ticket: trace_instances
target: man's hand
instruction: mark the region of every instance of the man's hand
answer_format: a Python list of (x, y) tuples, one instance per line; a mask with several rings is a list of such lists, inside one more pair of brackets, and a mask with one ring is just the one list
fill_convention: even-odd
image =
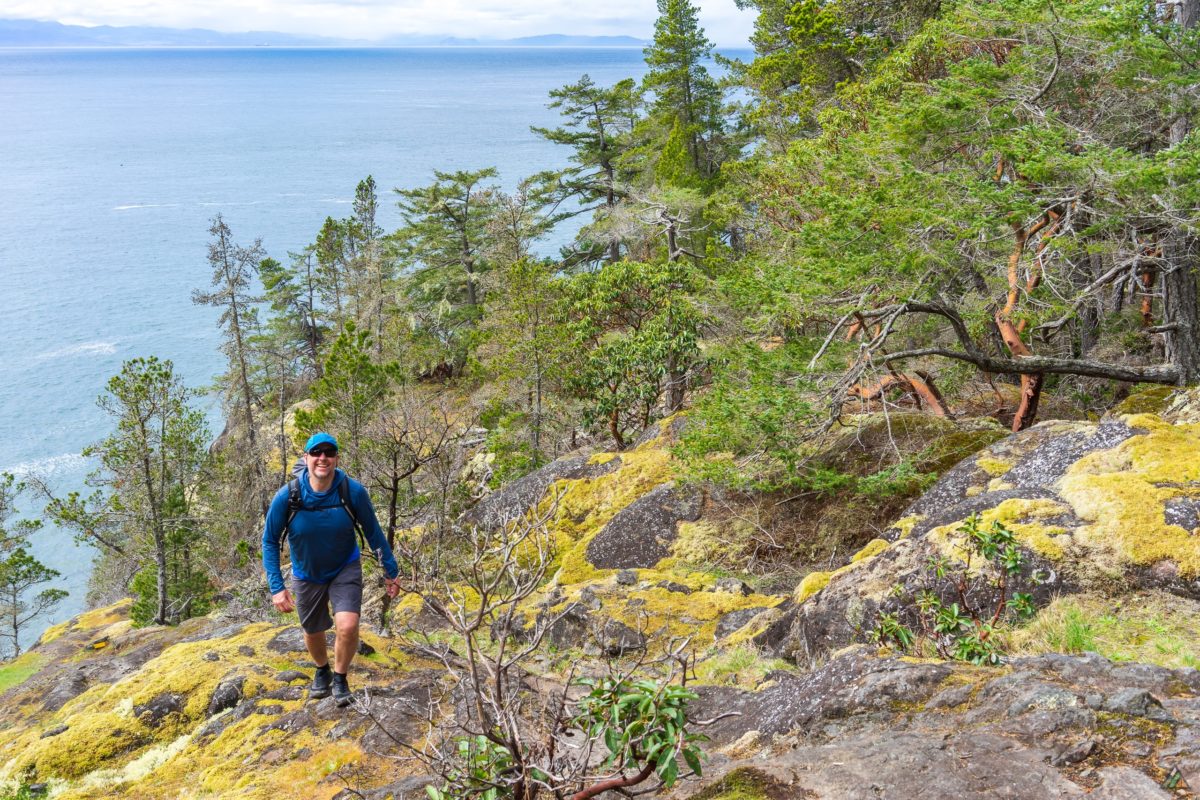
[(400, 587), (398, 578), (385, 578), (385, 590), (389, 598), (395, 598), (399, 593)]
[(275, 609), (283, 613), (291, 613), (295, 608), (292, 596), (286, 588), (284, 590), (272, 595), (272, 602)]

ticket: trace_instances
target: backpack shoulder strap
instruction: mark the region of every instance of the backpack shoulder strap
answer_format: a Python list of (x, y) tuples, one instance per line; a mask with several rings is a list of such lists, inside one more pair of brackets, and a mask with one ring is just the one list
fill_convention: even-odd
[(288, 511), (283, 530), (281, 534), (280, 541), (281, 548), (286, 539), (290, 529), (290, 525), (296, 514), (303, 506), (299, 482), (299, 478), (294, 477), (289, 480), (287, 485), (288, 493)]
[(350, 494), (350, 480), (347, 475), (338, 485), (341, 504), (349, 516), (360, 543), (360, 553), (379, 559), (379, 555), (369, 549), (365, 537), (365, 533), (352, 504)]

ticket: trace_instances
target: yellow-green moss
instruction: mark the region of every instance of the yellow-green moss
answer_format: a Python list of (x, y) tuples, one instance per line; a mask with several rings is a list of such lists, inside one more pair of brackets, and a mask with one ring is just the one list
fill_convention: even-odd
[(738, 551), (752, 534), (752, 528), (749, 523), (737, 519), (726, 522), (724, 528), (720, 529), (711, 521), (703, 519), (695, 522), (680, 522), (677, 527), (677, 536), (671, 545), (672, 563), (705, 564), (723, 561), (732, 552)]
[(900, 531), (900, 538), (903, 539), (908, 537), (911, 533), (913, 529), (920, 521), (923, 517), (920, 515), (909, 515), (893, 523), (892, 527)]
[[(1056, 501), (1045, 499), (1013, 499), (1006, 500), (994, 507), (980, 512), (980, 524), (985, 527), (997, 520), (1006, 526), (1023, 546), (1048, 559), (1057, 561), (1065, 557), (1064, 542), (1068, 540), (1066, 528), (1047, 525), (1038, 520), (1061, 516), (1070, 510)], [(929, 532), (929, 539), (946, 555), (961, 559), (963, 555), (957, 531), (964, 523), (960, 521), (934, 529)]]
[(39, 644), (48, 644), (69, 631), (81, 631), (102, 628), (127, 619), (132, 600), (124, 599), (111, 605), (85, 612), (67, 621), (50, 627), (42, 635), (39, 640)]
[[(834, 577), (850, 571), (859, 567), (889, 547), (889, 543), (882, 539), (874, 539), (851, 557), (849, 563), (833, 571), (816, 571), (808, 574), (801, 582), (793, 594), (793, 598), (796, 603), (802, 603), (825, 588)], [(913, 516), (914, 524), (917, 518)]]
[(976, 465), (982, 469), (989, 475), (993, 477), (999, 477), (1005, 474), (1012, 469), (1013, 464), (1005, 460), (986, 456), (981, 456), (975, 460)]
[(151, 741), (151, 732), (140, 722), (112, 711), (97, 713), (70, 715), (70, 727), (62, 734), (39, 742), (39, 746), (27, 749), (21, 760), (25, 764), (31, 764), (40, 778), (53, 777), (68, 779), (77, 778), (98, 769), (112, 758), (130, 753)]
[(611, 595), (605, 599), (605, 611), (615, 619), (636, 630), (642, 630), (649, 634), (658, 634), (657, 639), (690, 637), (695, 646), (701, 647), (713, 642), (718, 621), (724, 615), (733, 611), (755, 608), (769, 609), (781, 602), (781, 598), (754, 594), (746, 595), (730, 592), (697, 591), (690, 594), (674, 592), (661, 586), (638, 590), (629, 590)]
[(634, 451), (622, 453), (620, 466), (613, 471), (595, 478), (559, 481), (551, 486), (541, 507), (545, 512), (552, 503), (558, 504), (548, 525), (558, 551), (561, 555), (557, 577), (558, 583), (564, 585), (581, 582), (608, 574), (611, 570), (598, 570), (586, 560), (586, 548), (591, 541), (617, 513), (654, 488), (671, 480), (673, 473), (672, 458), (666, 450), (652, 448), (640, 448)]
[(1166, 410), (1179, 390), (1175, 387), (1169, 386), (1155, 386), (1131, 395), (1114, 407), (1111, 413), (1115, 415), (1143, 414), (1148, 413), (1160, 413)]
[(693, 796), (689, 800), (769, 800), (773, 796), (782, 796), (781, 790), (786, 791), (786, 787), (782, 786), (759, 770), (751, 767), (742, 767), (732, 771), (710, 786)]
[(619, 454), (615, 452), (598, 452), (589, 457), (588, 464), (595, 465), (604, 465), (619, 457)]
[(1197, 495), (1192, 485), (1200, 479), (1200, 424), (1172, 425), (1153, 415), (1130, 415), (1124, 419), (1130, 426), (1146, 429), (1148, 433), (1130, 438), (1111, 449), (1088, 454), (1071, 466), (1059, 485), (1059, 494), (1070, 503), (1077, 517), (1088, 522), (1075, 535), (1095, 551), (1111, 553), (1117, 564), (1145, 565), (1168, 559), (1178, 564), (1181, 577), (1193, 578), (1200, 574), (1200, 537), (1180, 526), (1167, 524), (1164, 519), (1164, 503), (1175, 497)]
[(84, 791), (109, 790), (144, 779), (182, 751), (192, 739), (192, 734), (188, 733), (165, 745), (148, 749), (138, 757), (119, 769), (107, 770), (98, 770), (87, 775), (77, 788)]
[(827, 586), (833, 576), (833, 572), (816, 571), (811, 573), (804, 578), (799, 585), (794, 595), (795, 602), (801, 603), (816, 594)]
[[(238, 666), (246, 657), (238, 653), (239, 647), (259, 645), (273, 627), (259, 622), (228, 638), (180, 643), (170, 646), (136, 672), (114, 684), (97, 684), (69, 701), (57, 712), (44, 721), (47, 725), (64, 723), (69, 726), (65, 732), (49, 739), (40, 740), (40, 730), (29, 729), (15, 742), (16, 750), (6, 744), (3, 750), (20, 753), (19, 764), (34, 764), (40, 777), (76, 778), (99, 769), (118, 770), (143, 746), (172, 742), (205, 717), (213, 690), (228, 673), (236, 671), (244, 676), (243, 695), (252, 698), (267, 688), (276, 688), (282, 684), (258, 673), (268, 671), (258, 663)], [(134, 717), (134, 708), (166, 694), (178, 694), (185, 698), (180, 712), (166, 716), (153, 730)], [(217, 661), (202, 657), (210, 651), (217, 653)], [(107, 654), (95, 654), (93, 658), (106, 658)], [(191, 625), (205, 624), (201, 619)]]
[(872, 540), (850, 558), (850, 563), (856, 563), (875, 556), (887, 549), (890, 543), (885, 540), (876, 538)]

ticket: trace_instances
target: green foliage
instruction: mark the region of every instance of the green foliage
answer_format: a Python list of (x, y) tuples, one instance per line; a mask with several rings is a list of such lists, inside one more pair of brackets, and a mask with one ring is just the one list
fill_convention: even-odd
[(700, 742), (708, 740), (704, 735), (688, 732), (687, 703), (697, 698), (696, 694), (682, 686), (663, 684), (647, 680), (632, 681), (604, 678), (581, 680), (581, 684), (589, 688), (589, 693), (579, 701), (575, 723), (593, 738), (603, 741), (609, 753), (604, 765), (637, 771), (652, 762), (655, 772), (668, 789), (680, 777), (680, 759), (686, 768), (697, 775), (702, 775)]
[(17, 502), (28, 487), (9, 473), (0, 473), (0, 643), (0, 659), (21, 655), (20, 635), (34, 619), (49, 614), (68, 593), (62, 589), (48, 588), (35, 592), (36, 588), (60, 577), (60, 573), (37, 560), (30, 551), (30, 539), (41, 527), (40, 521), (14, 518), (18, 512)]
[[(114, 431), (100, 442), (85, 449), (84, 455), (96, 457), (101, 465), (88, 479), (98, 490), (86, 499), (75, 492), (64, 498), (50, 497), (45, 512), (48, 518), (75, 531), (78, 538), (100, 548), (104, 557), (138, 568), (152, 561), (156, 582), (154, 619), (159, 625), (182, 620), (188, 609), (172, 607), (168, 601), (173, 574), (169, 566), (173, 540), (181, 530), (195, 531), (196, 499), (202, 469), (206, 466), (208, 433), (203, 414), (189, 405), (194, 395), (174, 373), (172, 363), (152, 356), (125, 361), (120, 373), (108, 381), (106, 393), (96, 402), (114, 421)], [(192, 546), (203, 548), (198, 532), (191, 537)], [(203, 563), (202, 552), (192, 552), (196, 564)]]
[[(187, 504), (182, 487), (174, 486), (171, 490), (165, 506), (166, 517), (177, 522), (167, 532), (165, 539), (165, 560), (168, 576), (166, 589), (169, 619), (181, 619), (206, 615), (211, 609), (214, 590), (211, 582), (200, 565), (199, 558), (205, 551), (202, 533), (187, 514)], [(137, 572), (131, 581), (129, 589), (134, 599), (130, 612), (130, 617), (135, 626), (150, 625), (158, 619), (158, 578), (156, 565), (147, 565)]]
[(435, 183), (414, 189), (396, 189), (404, 225), (388, 237), (389, 247), (403, 272), (402, 289), (406, 303), (410, 356), (424, 373), (435, 373), (441, 370), (457, 375), (464, 368), (477, 342), (473, 331), (482, 314), (485, 292), (483, 278), (494, 266), (488, 255), (494, 237), (490, 224), (495, 215), (497, 190), (485, 182), (497, 176), (495, 168), (450, 172), (435, 171)]
[(554, 129), (535, 127), (531, 129), (550, 141), (570, 147), (573, 166), (553, 175), (561, 194), (578, 200), (579, 214), (594, 209), (594, 222), (579, 231), (570, 262), (592, 262), (603, 259), (610, 263), (619, 260), (623, 235), (612, 227), (614, 213), (627, 192), (626, 186), (635, 178), (635, 172), (622, 164), (631, 145), (631, 133), (640, 117), (642, 101), (641, 93), (631, 78), (624, 79), (609, 87), (597, 86), (586, 73), (576, 82), (551, 91), (548, 107), (559, 111), (564, 120), (563, 126)]
[[(929, 560), (925, 586), (913, 591), (898, 586), (893, 595), (908, 612), (915, 611), (919, 633), (903, 625), (897, 612), (882, 613), (871, 635), (874, 641), (909, 651), (919, 639), (931, 642), (941, 656), (978, 664), (997, 664), (1003, 655), (997, 634), (999, 625), (1004, 621), (1030, 618), (1036, 610), (1030, 593), (1010, 592), (1011, 584), (1020, 576), (1025, 560), (1013, 532), (997, 520), (984, 527), (977, 515), (971, 515), (956, 531), (955, 547), (963, 554), (961, 560), (935, 556)], [(948, 585), (957, 599), (953, 602), (946, 602), (937, 590)]]
[(64, 590), (53, 588), (44, 589), (31, 596), (30, 591), (61, 576), (58, 571), (48, 567), (38, 560), (23, 546), (19, 546), (6, 554), (0, 552), (0, 588), (0, 619), (5, 627), (0, 634), (0, 640), (7, 640), (8, 645), (5, 649), (12, 655), (20, 655), (21, 649), (19, 639), (20, 632), (35, 618), (50, 613), (69, 594)]
[(579, 275), (571, 283), (569, 294), (572, 339), (565, 383), (568, 391), (584, 403), (584, 425), (594, 429), (606, 427), (619, 450), (625, 447), (629, 433), (646, 427), (654, 419), (668, 380), (685, 380), (699, 362), (698, 338), (703, 316), (689, 296), (698, 286), (696, 274), (683, 263), (653, 264), (622, 261), (596, 272)]
[(13, 687), (21, 684), (40, 670), (44, 658), (35, 651), (30, 651), (11, 661), (0, 663), (0, 694)]
[(311, 395), (317, 404), (314, 410), (297, 409), (295, 415), (296, 436), (299, 443), (318, 430), (336, 430), (341, 445), (342, 467), (352, 470), (358, 457), (362, 435), (373, 411), (381, 407), (390, 391), (401, 379), (399, 367), (396, 363), (380, 364), (374, 362), (371, 337), (368, 331), (357, 329), (353, 322), (348, 322), (331, 347), (320, 378), (313, 384)]
[(654, 153), (655, 177), (672, 185), (688, 185), (694, 181), (708, 181), (716, 176), (724, 157), (724, 120), (721, 114), (721, 91), (704, 66), (704, 61), (711, 57), (713, 45), (699, 24), (697, 8), (688, 0), (657, 0), (658, 14), (653, 42), (644, 51), (647, 71), (643, 79), (643, 88), (654, 95), (649, 123), (643, 130), (666, 133), (665, 143), (656, 137), (648, 151)]
[(889, 468), (858, 479), (855, 485), (855, 490), (864, 496), (877, 498), (910, 497), (920, 493), (931, 486), (937, 479), (937, 473), (930, 472), (926, 473), (918, 472), (911, 461), (905, 460)]
[(758, 10), (752, 42), (757, 56), (751, 63), (733, 63), (735, 80), (752, 92), (754, 100), (747, 109), (746, 116), (771, 149), (780, 149), (789, 140), (814, 129), (818, 109), (833, 96), (838, 86), (859, 77), (910, 36), (942, 6), (935, 0), (910, 0), (880, 3), (861, 0), (739, 0), (739, 6)]
[(45, 791), (36, 792), (31, 788), (31, 784), (23, 782), (10, 789), (0, 789), (0, 800), (38, 800), (45, 796)]
[[(507, 431), (488, 447), (498, 454), (511, 453), (518, 461), (512, 464), (518, 471), (535, 468), (543, 463), (545, 448), (543, 438), (548, 427), (565, 427), (562, 420), (557, 419), (565, 366), (569, 361), (570, 333), (563, 310), (563, 298), (566, 281), (554, 274), (554, 266), (528, 257), (521, 257), (497, 269), (498, 285), (489, 300), (487, 317), (482, 328), (485, 339), (480, 351), (480, 358), (492, 377), (506, 389), (511, 401), (504, 405), (511, 413), (503, 426)], [(517, 442), (517, 423), (528, 433), (525, 442)], [(509, 471), (497, 467), (497, 473)]]
[(544, 463), (540, 454), (535, 451), (528, 439), (520, 435), (525, 425), (525, 415), (518, 412), (506, 415), (497, 422), (496, 426), (490, 429), (485, 442), (486, 451), (495, 458), (491, 465), (491, 476), (488, 482), (489, 487), (494, 489), (505, 485), (535, 470)]
[(711, 388), (697, 399), (675, 453), (684, 463), (687, 474), (694, 480), (705, 480), (733, 488), (770, 491), (784, 487), (834, 489), (847, 485), (851, 478), (805, 465), (800, 445), (822, 411), (812, 405), (807, 385), (790, 379), (791, 371), (800, 369), (806, 353), (791, 344), (767, 353), (753, 342), (723, 348), (711, 355), (714, 373)]
[[(698, 695), (682, 686), (645, 680), (604, 678), (579, 681), (590, 691), (576, 702), (576, 714), (571, 723), (596, 742), (603, 742), (608, 754), (600, 768), (627, 776), (642, 776), (632, 786), (655, 774), (668, 789), (683, 775), (701, 775), (704, 755), (699, 745), (708, 737), (688, 731), (687, 704)], [(453, 763), (441, 788), (426, 787), (429, 800), (456, 800), (463, 798), (498, 800), (514, 797), (513, 777), (518, 759), (502, 737), (480, 734), (456, 738)], [(557, 793), (587, 791), (590, 785), (569, 785), (548, 772), (528, 764), (530, 753), (520, 752), (520, 761), (528, 771), (528, 780)]]
[[(450, 772), (443, 788), (425, 787), (429, 800), (454, 800), (465, 797), (476, 798), (480, 800), (499, 800), (513, 796), (511, 788), (500, 782), (503, 775), (512, 767), (512, 753), (506, 746), (492, 741), (482, 734), (471, 737), (461, 737), (456, 742), (456, 762), (459, 766)], [(545, 774), (535, 770), (535, 780), (547, 780)]]

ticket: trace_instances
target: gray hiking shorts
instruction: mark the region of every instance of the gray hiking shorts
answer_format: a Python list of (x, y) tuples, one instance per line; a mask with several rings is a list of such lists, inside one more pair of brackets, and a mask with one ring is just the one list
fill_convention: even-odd
[(329, 584), (292, 579), (292, 588), (302, 629), (309, 634), (319, 633), (329, 630), (333, 625), (333, 619), (330, 613), (330, 605), (334, 614), (341, 612), (360, 613), (363, 581), (361, 558), (345, 566)]

